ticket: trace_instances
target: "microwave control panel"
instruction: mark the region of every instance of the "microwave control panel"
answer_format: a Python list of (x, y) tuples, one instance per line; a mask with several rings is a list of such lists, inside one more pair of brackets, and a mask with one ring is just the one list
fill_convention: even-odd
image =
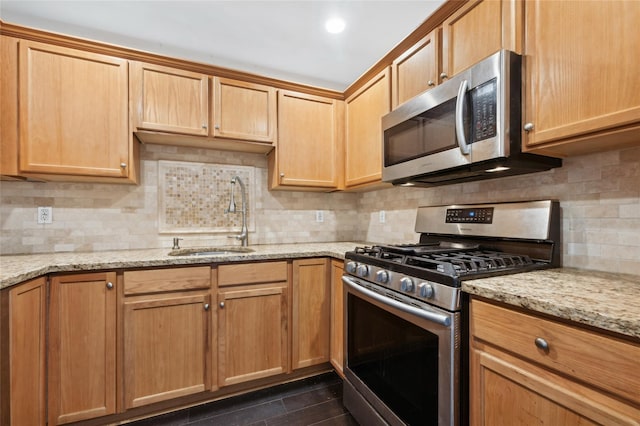
[(472, 142), (477, 142), (497, 136), (497, 81), (495, 78), (475, 88), (471, 92), (471, 99), (473, 115)]

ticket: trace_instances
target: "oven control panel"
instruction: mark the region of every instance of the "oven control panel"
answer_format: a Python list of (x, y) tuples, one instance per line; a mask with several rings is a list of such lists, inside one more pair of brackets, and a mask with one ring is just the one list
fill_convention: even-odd
[(446, 210), (446, 223), (476, 223), (491, 224), (493, 220), (494, 207), (484, 207), (482, 208), (478, 207), (476, 208), (450, 208)]

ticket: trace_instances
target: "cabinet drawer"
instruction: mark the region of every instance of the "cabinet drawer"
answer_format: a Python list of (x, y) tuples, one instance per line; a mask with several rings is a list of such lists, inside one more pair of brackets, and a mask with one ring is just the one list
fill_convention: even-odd
[[(572, 377), (635, 402), (640, 402), (640, 370), (637, 363), (640, 358), (640, 344), (635, 344), (569, 325), (518, 312), (479, 301), (473, 300), (471, 304), (471, 318), (470, 331), (473, 341), (481, 340)], [(538, 338), (544, 339), (548, 345), (548, 350), (539, 349), (534, 342)]]
[(124, 289), (125, 295), (129, 295), (170, 291), (178, 291), (210, 288), (211, 282), (211, 268), (208, 266), (200, 267), (178, 268), (166, 269), (155, 269), (136, 271), (128, 271), (124, 272)]
[(218, 269), (218, 286), (225, 286), (243, 284), (261, 283), (283, 281), (287, 281), (287, 261), (279, 262), (246, 263), (238, 264), (219, 265)]

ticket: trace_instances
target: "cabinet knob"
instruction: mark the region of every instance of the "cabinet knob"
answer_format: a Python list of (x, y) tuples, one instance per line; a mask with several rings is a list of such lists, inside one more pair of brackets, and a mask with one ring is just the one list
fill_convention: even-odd
[(284, 178), (285, 177), (285, 173), (283, 172), (281, 172), (279, 176), (281, 177), (279, 178)]
[(109, 289), (113, 289), (114, 286), (112, 282), (107, 282), (106, 286), (108, 290)]
[(429, 84), (427, 85), (431, 87), (435, 86), (435, 82), (432, 80), (428, 80), (427, 84)]
[(442, 72), (440, 75), (440, 78), (443, 79), (443, 80), (448, 78), (448, 75), (446, 73)]
[(224, 308), (225, 307), (225, 303), (224, 302), (220, 302), (219, 306), (221, 307), (219, 308)]
[(541, 350), (545, 352), (548, 352), (549, 350), (549, 345), (547, 341), (543, 338), (539, 337), (537, 337), (534, 342), (536, 347)]
[(127, 164), (123, 162), (121, 164), (120, 162), (120, 167), (122, 168), (126, 168), (127, 166)]
[(206, 124), (202, 124), (202, 128), (205, 129), (207, 129), (208, 126)]
[(214, 128), (214, 129), (219, 130), (220, 128), (220, 126), (219, 125), (215, 125)]
[(533, 123), (529, 122), (530, 123), (526, 123), (523, 127), (526, 132), (529, 132), (533, 130), (534, 128), (534, 127)]
[(210, 307), (211, 306), (207, 303), (205, 303), (204, 306), (204, 310), (208, 311)]

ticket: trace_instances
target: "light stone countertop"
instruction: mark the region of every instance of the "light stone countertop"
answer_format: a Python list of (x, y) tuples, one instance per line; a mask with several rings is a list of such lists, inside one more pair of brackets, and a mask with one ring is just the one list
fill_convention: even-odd
[[(554, 269), (465, 281), (462, 285), (462, 290), (471, 294), (625, 335), (640, 339), (640, 276), (617, 274), (567, 268)], [(250, 246), (253, 252), (215, 255), (211, 256), (169, 256), (170, 248), (158, 249), (132, 250), (79, 253), (58, 253), (0, 256), (0, 290), (24, 281), (51, 273), (103, 270), (148, 267), (163, 267), (245, 261), (271, 260), (291, 258), (320, 257), (331, 257), (344, 260), (344, 253), (364, 244), (356, 242), (256, 245)]]
[(18, 283), (50, 273), (103, 270), (146, 267), (163, 267), (245, 261), (253, 261), (292, 258), (319, 257), (329, 257), (344, 259), (344, 253), (364, 243), (350, 242), (255, 245), (248, 247), (253, 251), (249, 253), (236, 253), (205, 256), (169, 256), (170, 248), (92, 252), (74, 252), (0, 256), (0, 290)]
[(565, 319), (640, 339), (640, 276), (592, 271), (567, 268), (559, 268), (474, 280), (464, 281), (461, 288), (467, 293)]

